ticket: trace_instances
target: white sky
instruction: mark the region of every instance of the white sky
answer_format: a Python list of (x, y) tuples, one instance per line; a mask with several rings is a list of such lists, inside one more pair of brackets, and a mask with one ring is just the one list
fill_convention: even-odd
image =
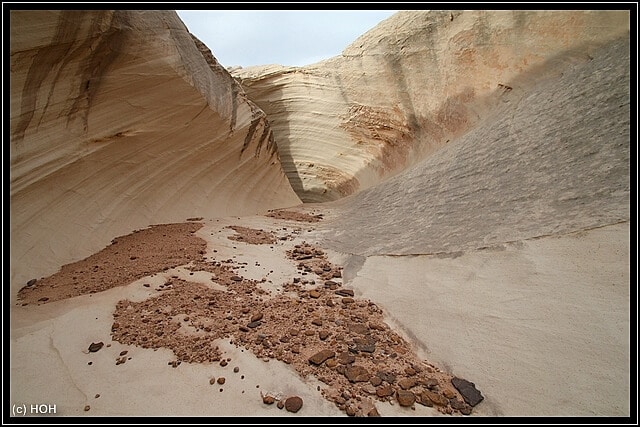
[(278, 64), (288, 66), (299, 66), (308, 65), (340, 54), (349, 44), (383, 20), (393, 15), (394, 11), (242, 11), (176, 10), (179, 16), (191, 32), (208, 46), (218, 61), (225, 67), (240, 65), (244, 67), (255, 65)]

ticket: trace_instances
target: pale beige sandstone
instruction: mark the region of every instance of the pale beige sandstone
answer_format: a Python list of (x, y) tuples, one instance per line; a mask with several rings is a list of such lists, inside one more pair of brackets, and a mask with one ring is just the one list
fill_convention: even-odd
[[(343, 282), (355, 291), (356, 298), (371, 298), (385, 310), (388, 321), (414, 343), (420, 355), (449, 371), (475, 382), (486, 399), (474, 409), (474, 415), (519, 415), (602, 416), (630, 414), (630, 324), (629, 279), (630, 229), (629, 176), (630, 144), (629, 37), (588, 52), (593, 59), (571, 55), (542, 63), (550, 68), (522, 74), (527, 90), (516, 88), (495, 98), (501, 105), (492, 116), (397, 177), (341, 201), (296, 209), (310, 213), (325, 212), (325, 219), (317, 224), (303, 224), (260, 216), (206, 220), (206, 226), (197, 233), (208, 241), (207, 256), (247, 263), (241, 274), (253, 279), (270, 278), (269, 288), (277, 289), (297, 271), (284, 257), (285, 249), (306, 240), (324, 249), (332, 263), (344, 265)], [(92, 340), (109, 341), (114, 304), (121, 299), (142, 300), (157, 292), (140, 284), (147, 281), (157, 286), (173, 275), (210, 284), (211, 278), (180, 268), (101, 293), (32, 307), (11, 308), (11, 398), (13, 402), (57, 402), (61, 415), (281, 415), (287, 412), (263, 405), (259, 392), (296, 393), (305, 400), (301, 413), (291, 416), (343, 414), (317, 394), (314, 379), (301, 381), (291, 369), (274, 361), (267, 363), (229, 346), (230, 366), (183, 364), (175, 370), (166, 364), (171, 355), (167, 349), (155, 351), (116, 343), (90, 355), (82, 352)], [(296, 236), (294, 240), (278, 241), (274, 248), (229, 240), (231, 224)], [(436, 411), (417, 404), (416, 411), (386, 404), (377, 406), (381, 415), (434, 415)], [(228, 378), (223, 393), (208, 383), (211, 376)], [(126, 348), (133, 359), (116, 367), (118, 353)], [(236, 363), (246, 375), (246, 384), (228, 371)], [(133, 192), (117, 201), (124, 204), (143, 196)], [(56, 249), (58, 244), (42, 232), (38, 236)], [(202, 216), (185, 206), (185, 217)], [(67, 241), (87, 245), (74, 234)], [(85, 414), (82, 409), (88, 403), (92, 409)]]
[(277, 152), (264, 112), (248, 101), (239, 85), (210, 54), (207, 61), (174, 11), (11, 11), (11, 116), (10, 165), (11, 287), (14, 292), (30, 279), (55, 272), (64, 263), (81, 259), (107, 245), (113, 237), (153, 223), (184, 221), (187, 217), (247, 214), (300, 203), (281, 168)]
[(474, 413), (481, 415), (534, 416), (629, 416), (632, 407), (631, 296), (631, 230), (630, 41), (627, 37), (611, 42), (592, 52), (592, 60), (565, 69), (564, 75), (537, 83), (518, 103), (507, 103), (503, 113), (487, 120), (413, 167), (380, 184), (335, 202), (325, 204), (325, 219), (307, 239), (342, 255), (344, 282), (355, 289), (355, 295), (381, 302), (394, 327), (402, 329), (425, 358), (446, 367), (447, 371), (473, 381), (486, 397)]
[(356, 40), (339, 56), (306, 67), (290, 67), (274, 65), (252, 67), (231, 71), (241, 82), (249, 97), (266, 112), (272, 124), (284, 168), (293, 186), (304, 201), (310, 202), (333, 200), (369, 187), (419, 161), (470, 129), (502, 104), (505, 99), (518, 99), (539, 80), (560, 75), (566, 66), (587, 61), (592, 51), (603, 42), (628, 34), (630, 18), (626, 11), (476, 11), (406, 11), (395, 14)]

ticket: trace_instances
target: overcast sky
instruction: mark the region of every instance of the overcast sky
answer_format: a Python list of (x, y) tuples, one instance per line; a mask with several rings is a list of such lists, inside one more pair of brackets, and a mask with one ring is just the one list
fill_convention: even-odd
[(299, 66), (308, 65), (339, 54), (353, 41), (383, 20), (392, 15), (395, 11), (226, 11), (211, 11), (177, 10), (178, 14), (190, 31), (208, 46), (218, 61), (225, 67), (240, 65), (244, 67), (254, 65), (277, 64), (289, 66)]

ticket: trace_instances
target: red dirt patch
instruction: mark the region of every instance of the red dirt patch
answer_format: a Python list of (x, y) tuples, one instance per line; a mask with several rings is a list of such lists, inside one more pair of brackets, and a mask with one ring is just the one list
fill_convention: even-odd
[(31, 285), (23, 287), (18, 293), (18, 298), (23, 305), (56, 301), (81, 295), (103, 291), (118, 286), (123, 286), (151, 274), (201, 259), (206, 250), (206, 242), (193, 234), (204, 225), (199, 223), (153, 225), (146, 229), (137, 230), (128, 235), (115, 238), (109, 246), (83, 260), (63, 266), (59, 272), (37, 281)]
[(229, 226), (225, 228), (233, 229), (237, 234), (232, 236), (227, 237), (231, 240), (239, 241), (244, 242), (250, 244), (271, 244), (276, 243), (277, 239), (274, 233), (240, 226)]

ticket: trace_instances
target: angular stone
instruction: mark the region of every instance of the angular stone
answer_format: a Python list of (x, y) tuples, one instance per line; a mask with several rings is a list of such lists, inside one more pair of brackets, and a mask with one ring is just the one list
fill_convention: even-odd
[(342, 298), (342, 303), (345, 304), (345, 305), (354, 303), (356, 301), (353, 298), (349, 297), (344, 297), (346, 298)]
[(328, 359), (333, 357), (335, 356), (335, 352), (327, 349), (324, 349), (317, 353), (312, 356), (308, 359), (309, 363), (319, 366)]
[(303, 401), (300, 397), (296, 396), (292, 396), (292, 397), (287, 398), (285, 402), (285, 409), (290, 412), (295, 413), (299, 411), (303, 405)]
[(380, 416), (379, 412), (378, 412), (376, 407), (373, 407), (368, 413), (367, 415), (370, 417), (380, 417)]
[(368, 371), (364, 367), (355, 365), (350, 365), (352, 366), (348, 366), (345, 372), (345, 375), (349, 381), (354, 383), (357, 382), (365, 382), (369, 380), (370, 375)]
[(461, 400), (457, 398), (452, 398), (454, 399), (450, 399), (450, 405), (453, 409), (460, 410), (469, 405), (466, 404)]
[(352, 355), (347, 352), (341, 352), (338, 356), (337, 361), (341, 364), (345, 365), (350, 364), (355, 362), (355, 356)]
[(270, 405), (274, 403), (275, 403), (275, 399), (273, 396), (269, 395), (264, 395), (262, 398), (264, 404)]
[(395, 383), (396, 379), (396, 377), (393, 373), (384, 371), (378, 371), (376, 374), (380, 379), (387, 382), (391, 384)]
[(398, 384), (403, 390), (407, 390), (415, 386), (417, 382), (415, 379), (411, 378), (404, 378), (400, 380), (399, 379)]
[(424, 395), (424, 393), (421, 393), (416, 395), (416, 401), (421, 404), (428, 407), (433, 407), (433, 403), (429, 398)]
[(377, 387), (378, 386), (382, 384), (382, 380), (380, 377), (376, 376), (371, 376), (373, 377), (370, 377), (369, 381), (372, 385)]
[(330, 358), (326, 360), (325, 365), (330, 368), (332, 368), (336, 367), (338, 363), (337, 362), (334, 358)]
[(440, 406), (447, 406), (449, 402), (449, 400), (441, 394), (430, 391), (427, 390), (422, 393), (422, 396), (423, 400), (426, 399), (430, 400), (433, 404)]
[(415, 369), (411, 367), (407, 367), (406, 369), (405, 367), (405, 374), (408, 376), (412, 376), (416, 374), (416, 370)]
[(475, 384), (468, 381), (460, 378), (455, 377), (450, 381), (454, 386), (460, 393), (464, 399), (466, 403), (472, 406), (475, 406), (483, 400), (484, 398), (480, 392), (480, 391), (476, 389)]
[(451, 399), (455, 397), (457, 395), (452, 390), (447, 388), (442, 391), (443, 395), (449, 399)]
[(397, 390), (396, 398), (400, 406), (407, 407), (411, 406), (415, 403), (416, 399), (414, 394), (412, 392), (403, 390), (399, 390), (398, 392)]
[(326, 330), (322, 330), (319, 332), (319, 336), (320, 340), (324, 341), (325, 340), (329, 337), (330, 333), (330, 332)]
[(369, 384), (366, 384), (361, 388), (363, 392), (370, 394), (374, 394), (376, 393), (376, 389), (373, 385)]
[(394, 390), (392, 386), (388, 384), (383, 386), (377, 387), (376, 391), (376, 395), (379, 397), (387, 397), (393, 395)]
[(354, 291), (350, 289), (339, 289), (334, 291), (335, 294), (345, 297), (353, 297), (354, 295)]
[(96, 352), (100, 350), (104, 345), (104, 343), (103, 342), (99, 342), (97, 343), (93, 343), (88, 347), (89, 352)]

